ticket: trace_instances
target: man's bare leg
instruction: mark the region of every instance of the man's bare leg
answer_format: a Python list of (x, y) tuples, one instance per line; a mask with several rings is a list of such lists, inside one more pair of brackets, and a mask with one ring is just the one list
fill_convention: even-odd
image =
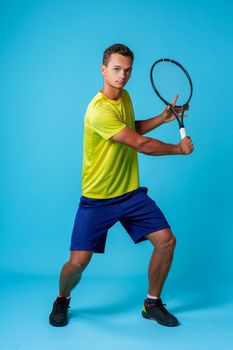
[(150, 234), (146, 237), (154, 246), (154, 250), (152, 254), (149, 266), (148, 275), (149, 283), (148, 294), (154, 296), (161, 296), (162, 289), (171, 266), (173, 258), (173, 255), (176, 243), (176, 240), (170, 229), (165, 229)]
[(92, 251), (71, 251), (70, 258), (70, 259), (63, 267), (61, 271), (59, 283), (59, 296), (62, 297), (69, 297), (72, 289), (77, 286), (77, 285), (81, 279), (82, 273), (85, 269), (90, 261), (93, 253)]
[(59, 297), (55, 301), (53, 305), (53, 309), (49, 317), (49, 321), (52, 326), (59, 327), (67, 325), (68, 321), (68, 311), (70, 300), (70, 294), (72, 290), (79, 282), (81, 278), (82, 273), (90, 261), (93, 253), (92, 251), (71, 251), (70, 259), (63, 267), (61, 271), (59, 285)]
[(142, 316), (148, 319), (156, 320), (160, 324), (166, 326), (173, 327), (178, 325), (179, 323), (176, 317), (169, 313), (162, 302), (160, 296), (173, 259), (173, 254), (176, 242), (176, 240), (170, 229), (166, 229), (149, 234), (146, 237), (150, 240), (154, 246), (154, 251), (153, 251), (149, 266), (148, 275), (149, 282), (148, 295), (147, 299), (145, 300), (142, 312)]

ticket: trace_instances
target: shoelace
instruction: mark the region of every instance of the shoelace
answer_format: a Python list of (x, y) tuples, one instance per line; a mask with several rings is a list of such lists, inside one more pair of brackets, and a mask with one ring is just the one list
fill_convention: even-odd
[(166, 304), (164, 304), (160, 301), (161, 302), (147, 304), (147, 306), (155, 306), (157, 307), (162, 311), (167, 314), (169, 313), (167, 309), (165, 308)]
[(56, 311), (59, 312), (64, 310), (64, 311), (68, 309), (69, 308), (70, 308), (69, 304), (65, 303), (59, 302), (56, 301), (55, 306), (56, 304)]
[(161, 310), (165, 313), (168, 314), (169, 313), (165, 307), (163, 307), (167, 305), (165, 304), (160, 304), (162, 305), (158, 305), (160, 309)]

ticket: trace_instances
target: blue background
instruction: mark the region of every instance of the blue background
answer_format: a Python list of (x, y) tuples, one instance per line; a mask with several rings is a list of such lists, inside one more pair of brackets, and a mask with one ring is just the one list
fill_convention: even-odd
[[(159, 205), (166, 215), (177, 238), (177, 247), (172, 269), (164, 288), (164, 295), (187, 326), (177, 330), (184, 338), (184, 343), (179, 341), (178, 333), (174, 333), (173, 346), (205, 349), (207, 344), (218, 349), (223, 340), (227, 349), (231, 338), (229, 329), (232, 288), (232, 168), (232, 116), (231, 97), (233, 47), (232, 42), (232, 1), (226, 1), (133, 1), (43, 1), (0, 1), (0, 106), (1, 126), (0, 131), (1, 153), (1, 267), (3, 286), (2, 293), (10, 297), (7, 310), (9, 323), (4, 322), (4, 349), (34, 349), (63, 345), (59, 341), (70, 339), (70, 347), (76, 344), (90, 346), (85, 337), (70, 338), (69, 330), (57, 332), (47, 326), (47, 316), (57, 289), (58, 274), (69, 253), (70, 236), (81, 190), (83, 118), (88, 103), (102, 86), (100, 66), (104, 49), (115, 42), (127, 44), (135, 54), (134, 70), (127, 87), (134, 105), (136, 119), (145, 119), (160, 113), (164, 107), (152, 90), (149, 79), (149, 70), (154, 60), (165, 56), (173, 58), (184, 64), (193, 79), (194, 92), (186, 128), (195, 145), (195, 152), (190, 156), (151, 157), (139, 154), (141, 185), (149, 187), (149, 194)], [(157, 340), (169, 348), (168, 331), (140, 320), (140, 325), (134, 324), (136, 311), (125, 318), (120, 314), (130, 303), (139, 308), (147, 291), (147, 268), (152, 249), (148, 242), (134, 246), (118, 223), (109, 233), (105, 255), (94, 255), (78, 291), (83, 304), (95, 292), (96, 313), (87, 307), (77, 327), (84, 321), (83, 335), (98, 320), (98, 327), (92, 328), (93, 336), (107, 339), (102, 348), (112, 346), (129, 348), (129, 344), (138, 349), (150, 344), (145, 332), (134, 344), (138, 329), (149, 326), (153, 335), (155, 328)], [(36, 344), (39, 334), (32, 331), (29, 341), (20, 327), (14, 337), (10, 337), (12, 322), (18, 323), (9, 309), (9, 304), (14, 308), (13, 296), (21, 293), (44, 301), (40, 324), (35, 314), (29, 321), (36, 324), (35, 329), (42, 329), (48, 335), (43, 340), (42, 347)], [(150, 136), (171, 143), (180, 141), (177, 125), (175, 121), (151, 132)], [(102, 311), (105, 301), (109, 299), (109, 309)], [(109, 323), (113, 312), (117, 323)], [(199, 332), (201, 339), (199, 344), (195, 332)], [(35, 308), (35, 299), (29, 299)], [(128, 330), (128, 339), (122, 335)], [(125, 300), (121, 305), (118, 298)], [(111, 307), (111, 300), (116, 303)]]

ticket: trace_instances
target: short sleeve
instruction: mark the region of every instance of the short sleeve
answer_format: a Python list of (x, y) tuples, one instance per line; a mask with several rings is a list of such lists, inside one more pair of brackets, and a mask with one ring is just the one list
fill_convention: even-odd
[(116, 112), (114, 110), (107, 106), (99, 106), (95, 108), (94, 108), (89, 119), (89, 123), (96, 133), (97, 133), (103, 138), (106, 140), (109, 139), (116, 134), (125, 128), (126, 126), (118, 117)]

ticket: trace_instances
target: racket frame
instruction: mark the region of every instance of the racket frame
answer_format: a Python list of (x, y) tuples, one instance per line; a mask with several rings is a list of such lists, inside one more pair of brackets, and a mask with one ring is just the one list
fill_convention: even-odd
[[(150, 72), (150, 78), (152, 86), (155, 92), (159, 98), (163, 101), (165, 105), (170, 106), (172, 112), (175, 116), (179, 126), (181, 139), (183, 139), (186, 135), (186, 133), (183, 122), (184, 112), (190, 101), (192, 96), (193, 90), (193, 86), (191, 78), (189, 74), (185, 68), (178, 62), (172, 59), (167, 58), (163, 58), (155, 61), (152, 66)], [(190, 87), (190, 93), (188, 98), (185, 104), (181, 105), (174, 105), (163, 98), (157, 89), (154, 82), (153, 77), (153, 71), (155, 66), (161, 62), (165, 62), (172, 63), (178, 66), (185, 74), (188, 79)], [(181, 109), (181, 116), (180, 116), (176, 113), (175, 108), (177, 108)]]

